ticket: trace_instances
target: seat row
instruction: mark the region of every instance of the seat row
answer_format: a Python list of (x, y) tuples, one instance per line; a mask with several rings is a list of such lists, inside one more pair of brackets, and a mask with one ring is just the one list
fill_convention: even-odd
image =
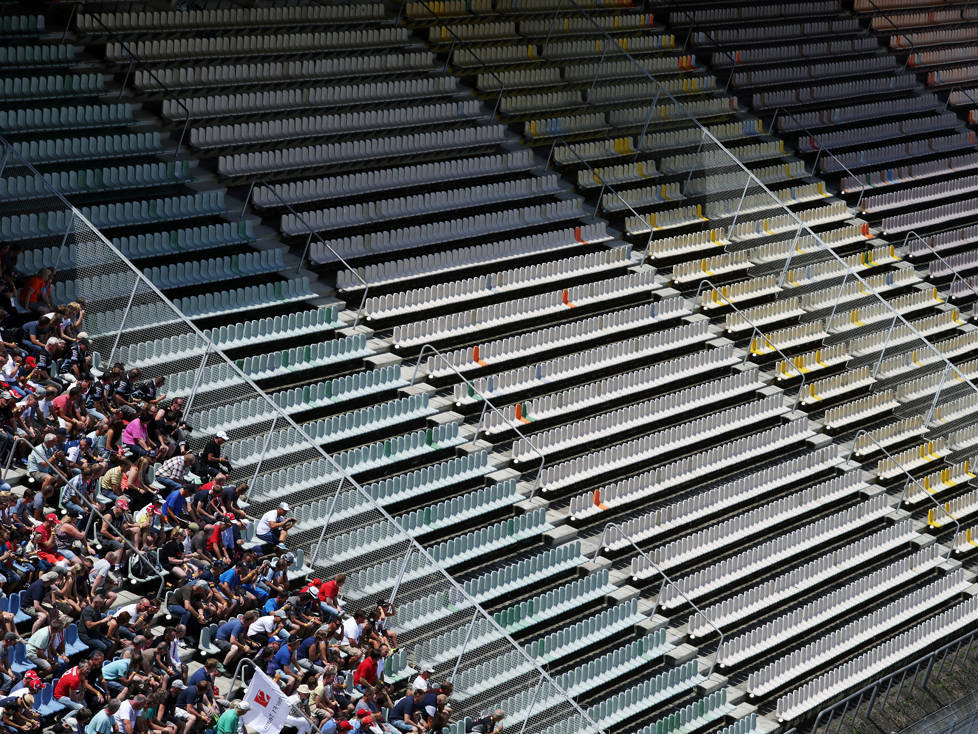
[(99, 35), (104, 32), (103, 28), (119, 31), (195, 30), (207, 28), (221, 29), (239, 27), (251, 28), (257, 26), (300, 26), (380, 19), (384, 16), (383, 4), (376, 0), (369, 0), (353, 6), (342, 4), (303, 6), (264, 7), (173, 11), (154, 11), (144, 10), (103, 13), (97, 13), (97, 22), (91, 13), (79, 13), (76, 19), (78, 31)]
[[(78, 207), (79, 212), (95, 226), (101, 229), (146, 224), (223, 214), (225, 210), (225, 189), (216, 189), (181, 195)], [(45, 212), (3, 216), (0, 220), (0, 235), (9, 240), (19, 240), (34, 239), (54, 235), (62, 236), (72, 220), (72, 213), (64, 208)]]
[(125, 42), (109, 41), (105, 46), (107, 58), (128, 63), (131, 55), (145, 61), (154, 60), (200, 58), (206, 56), (225, 58), (232, 55), (247, 55), (267, 53), (279, 54), (285, 42), (293, 53), (316, 52), (327, 49), (371, 47), (410, 43), (409, 29), (392, 27), (372, 28), (355, 28), (333, 31), (248, 34), (242, 34), (196, 37), (174, 37), (162, 39), (130, 40)]
[(446, 220), (367, 234), (349, 236), (330, 240), (325, 243), (313, 241), (308, 253), (313, 263), (320, 264), (335, 262), (337, 254), (346, 259), (383, 255), (393, 252), (422, 247), (431, 248), (433, 242), (447, 243), (453, 241), (464, 240), (505, 231), (569, 220), (579, 219), (583, 213), (583, 203), (581, 199), (574, 198)]
[(357, 267), (354, 272), (339, 270), (336, 275), (338, 288), (342, 291), (363, 288), (363, 282), (380, 285), (478, 266), (492, 265), (542, 253), (564, 250), (581, 245), (590, 245), (605, 242), (611, 239), (605, 221), (597, 221), (570, 228), (520, 236), (514, 239), (500, 240), (456, 250), (441, 250), (418, 256), (399, 259), (385, 259), (380, 262)]
[(371, 110), (305, 117), (297, 117), (205, 127), (194, 127), (190, 134), (190, 143), (199, 148), (285, 140), (306, 137), (314, 137), (344, 133), (360, 133), (371, 129), (425, 126), (437, 123), (448, 123), (485, 115), (478, 100), (467, 100), (462, 102), (444, 103), (413, 107), (392, 107), (379, 110)]
[(317, 201), (404, 187), (416, 186), (444, 181), (519, 172), (529, 169), (534, 165), (532, 153), (528, 148), (495, 155), (476, 156), (390, 168), (379, 168), (322, 178), (306, 179), (256, 187), (252, 195), (252, 200), (257, 206), (276, 207), (284, 202), (291, 204)]
[(315, 231), (325, 231), (380, 221), (388, 221), (463, 209), (488, 206), (505, 202), (527, 200), (555, 194), (561, 190), (557, 174), (549, 174), (543, 176), (515, 179), (442, 191), (429, 192), (396, 198), (344, 205), (332, 208), (306, 211), (300, 214), (284, 214), (279, 228), (285, 235), (296, 235), (309, 232), (310, 227)]
[[(807, 603), (724, 641), (720, 647), (718, 662), (723, 666), (730, 666), (757, 656), (774, 647), (781, 647), (788, 641), (810, 630), (819, 628), (838, 616), (861, 609), (864, 604), (893, 589), (901, 589), (940, 564), (943, 559), (939, 545), (935, 543), (847, 583), (818, 597)], [(724, 603), (729, 608), (731, 600)]]
[(839, 666), (778, 698), (777, 703), (777, 715), (781, 720), (791, 719), (818, 706), (835, 695), (867, 679), (877, 675), (897, 662), (932, 647), (947, 636), (978, 619), (978, 598), (970, 597), (964, 601), (947, 610), (872, 648), (867, 652)]
[(444, 131), (385, 136), (368, 140), (356, 140), (334, 143), (219, 156), (218, 171), (225, 176), (248, 175), (331, 165), (346, 162), (356, 162), (371, 158), (378, 159), (393, 155), (410, 155), (454, 148), (463, 148), (496, 144), (502, 142), (505, 136), (503, 125), (490, 124), (455, 128)]

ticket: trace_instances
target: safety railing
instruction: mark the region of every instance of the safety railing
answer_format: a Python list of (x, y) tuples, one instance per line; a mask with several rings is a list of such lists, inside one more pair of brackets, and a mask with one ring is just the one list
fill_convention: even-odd
[(248, 206), (251, 201), (256, 188), (260, 187), (270, 192), (273, 197), (308, 230), (306, 241), (296, 269), (296, 274), (301, 270), (306, 260), (312, 241), (314, 237), (323, 246), (352, 274), (353, 278), (359, 281), (363, 287), (363, 292), (352, 327), (357, 327), (363, 314), (369, 291), (369, 284), (358, 271), (343, 258), (308, 222), (306, 218), (283, 199), (274, 185), (258, 178), (250, 183), (241, 211), (241, 217), (245, 216)]
[[(164, 97), (170, 97), (181, 109), (184, 113), (184, 119), (173, 155), (179, 158), (190, 123), (191, 114), (189, 109), (174, 91), (160, 79), (151, 66), (136, 55), (129, 44), (123, 40), (105, 24), (97, 12), (93, 12), (88, 15), (102, 30), (106, 37), (121, 45), (124, 56), (128, 59), (128, 66), (119, 93), (120, 98), (125, 94), (132, 72), (138, 67), (148, 73), (163, 93)], [(71, 3), (73, 7), (61, 42), (66, 42), (71, 20), (76, 19), (79, 8), (84, 9), (85, 3), (75, 0)]]
[[(207, 433), (231, 429), (236, 439), (247, 434), (260, 436), (265, 451), (274, 432), (293, 441), (276, 461), (293, 467), (313, 456), (317, 474), (311, 475), (313, 464), (305, 463), (307, 479), (296, 511), (319, 502), (335, 486), (350, 488), (360, 504), (356, 514), (361, 527), (372, 518), (385, 531), (387, 556), (397, 558), (400, 571), (392, 585), (381, 587), (400, 603), (438, 592), (451, 599), (443, 608), (446, 615), (463, 613), (482, 634), (480, 644), (492, 643), (497, 653), (507, 655), (524, 672), (512, 679), (510, 691), (539, 691), (542, 699), (525, 711), (524, 725), (531, 720), (552, 721), (540, 710), (544, 699), (550, 711), (556, 705), (576, 731), (601, 731), (583, 708), (555, 681), (541, 660), (533, 656), (467, 591), (425, 545), (390, 515), (383, 505), (354, 478), (353, 474), (301, 426), (278, 401), (269, 396), (214, 340), (191, 321), (77, 208), (26, 160), (22, 161), (53, 203), (64, 210), (63, 220), (71, 222), (63, 246), (79, 292), (89, 296), (86, 313), (89, 318), (102, 309), (133, 314), (106, 333), (93, 338), (93, 348), (131, 366), (141, 366), (148, 377), (160, 374), (186, 386), (187, 396), (184, 413), (205, 436), (190, 435), (192, 446), (202, 445)], [(517, 535), (524, 526), (534, 531), (545, 526), (542, 508), (510, 522)], [(297, 531), (288, 544), (299, 555), (310, 549)], [(254, 507), (278, 505), (278, 500), (257, 496)], [(401, 641), (412, 647), (413, 630), (402, 631)], [(444, 649), (438, 660), (456, 660), (457, 654)], [(427, 644), (426, 632), (418, 630), (418, 645)], [(174, 374), (184, 364), (194, 365), (189, 371)], [(280, 488), (273, 474), (261, 474), (270, 477), (274, 489)], [(330, 557), (330, 567), (341, 567), (336, 557)], [(474, 706), (488, 700), (481, 696), (472, 699)], [(477, 665), (477, 659), (464, 653), (467, 662)], [(139, 309), (147, 309), (151, 317), (139, 316)], [(328, 528), (339, 538), (343, 529)], [(411, 570), (411, 586), (407, 587), (407, 570)], [(247, 408), (248, 417), (236, 411)]]
[(711, 627), (716, 631), (718, 638), (713, 658), (706, 677), (712, 676), (717, 664), (719, 653), (725, 638), (723, 631), (692, 601), (684, 591), (624, 530), (622, 526), (614, 523), (608, 523), (602, 530), (592, 561), (596, 561), (602, 551), (606, 549), (608, 543), (619, 541), (631, 545), (656, 573), (662, 577), (662, 582), (656, 597), (655, 606), (650, 616), (654, 617), (658, 610), (664, 590), (667, 586), (671, 586), (694, 611)]
[[(939, 647), (836, 702), (820, 710), (810, 730), (810, 734), (841, 734), (852, 729), (846, 727), (846, 715), (852, 710), (848, 727), (853, 727), (854, 718), (858, 717), (869, 720), (876, 706), (886, 707), (896, 682), (895, 696), (898, 701), (907, 683), (909, 691), (917, 687), (920, 675), (920, 687), (926, 689), (932, 675), (941, 676), (948, 664), (953, 668), (964, 649), (963, 661), (967, 661), (972, 652), (978, 630), (975, 630)], [(866, 706), (865, 711), (860, 710), (865, 700)]]
[[(106, 519), (99, 507), (88, 498), (84, 493), (76, 492), (74, 496), (78, 499), (89, 509), (90, 513), (85, 533), (88, 537), (88, 531), (97, 517), (110, 526), (124, 546), (138, 557), (144, 568), (149, 569), (153, 575), (159, 578), (160, 583), (157, 589), (156, 598), (162, 599), (166, 580), (159, 565), (153, 562), (126, 537), (122, 529)], [(2, 478), (5, 482), (9, 468), (10, 458), (14, 453), (13, 448), (18, 444), (23, 444), (30, 453), (38, 449), (26, 439), (20, 436), (13, 436), (8, 439), (10, 441), (7, 460), (5, 464)], [(59, 467), (49, 463), (49, 467), (59, 478), (65, 486), (70, 480)], [(60, 492), (61, 488), (54, 490)]]

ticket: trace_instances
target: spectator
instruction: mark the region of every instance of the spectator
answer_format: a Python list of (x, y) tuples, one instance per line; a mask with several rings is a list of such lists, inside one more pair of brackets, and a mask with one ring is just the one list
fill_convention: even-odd
[(503, 728), (501, 723), (505, 716), (505, 712), (501, 709), (496, 709), (492, 714), (479, 718), (470, 720), (466, 723), (465, 730), (467, 733), (480, 734), (499, 734)]
[(256, 525), (255, 532), (256, 537), (269, 544), (285, 549), (285, 541), (288, 536), (288, 531), (294, 524), (296, 520), (287, 517), (290, 511), (290, 507), (287, 502), (281, 502), (278, 507), (263, 514)]
[(60, 678), (54, 689), (54, 698), (66, 708), (77, 711), (85, 706), (84, 689), (83, 681), (87, 675), (89, 665), (87, 661), (81, 661), (75, 666), (66, 671)]
[(318, 598), (320, 602), (323, 612), (332, 617), (339, 617), (342, 612), (342, 605), (339, 597), (342, 587), (346, 580), (346, 574), (340, 573), (333, 579), (322, 584), (319, 588)]
[(220, 431), (206, 443), (194, 471), (198, 475), (211, 478), (220, 473), (230, 474), (232, 469), (230, 463), (221, 456), (221, 446), (229, 440), (227, 432)]
[(169, 459), (163, 463), (161, 467), (156, 471), (156, 481), (169, 491), (171, 492), (186, 486), (185, 476), (194, 462), (195, 458), (192, 453), (187, 452)]
[(424, 729), (420, 721), (419, 712), (421, 708), (424, 695), (423, 691), (410, 691), (397, 701), (389, 712), (389, 724), (400, 731), (409, 734), (420, 734)]
[(216, 725), (215, 734), (238, 734), (239, 724), (239, 717), (250, 711), (250, 704), (240, 699), (222, 713), (218, 720)]
[(54, 275), (54, 269), (44, 267), (39, 270), (34, 276), (28, 278), (20, 292), (19, 301), (21, 307), (39, 316), (54, 311), (55, 307), (51, 293), (51, 285)]

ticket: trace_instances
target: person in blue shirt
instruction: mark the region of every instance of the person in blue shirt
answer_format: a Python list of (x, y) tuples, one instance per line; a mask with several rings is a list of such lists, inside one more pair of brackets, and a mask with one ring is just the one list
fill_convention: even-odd
[(418, 712), (422, 709), (424, 692), (419, 690), (410, 695), (406, 695), (396, 702), (389, 712), (388, 723), (400, 731), (409, 734), (421, 733), (422, 729), (419, 722)]
[(185, 488), (181, 487), (174, 490), (168, 494), (162, 508), (162, 513), (166, 521), (172, 524), (186, 525), (187, 521), (183, 516), (186, 507)]
[(259, 612), (255, 610), (250, 610), (241, 617), (233, 617), (228, 621), (218, 627), (212, 643), (215, 646), (225, 654), (223, 664), (226, 669), (230, 669), (237, 658), (245, 654), (252, 654), (258, 647), (248, 640), (246, 635), (247, 629), (259, 616)]
[(98, 712), (91, 720), (85, 729), (85, 734), (112, 734), (115, 727), (115, 722), (114, 715), (118, 710), (120, 704), (118, 700), (113, 699), (106, 704), (105, 708)]
[(288, 596), (284, 593), (268, 599), (265, 603), (262, 608), (264, 614), (271, 615), (276, 611), (283, 608), (287, 602)]
[(297, 646), (297, 641), (289, 638), (274, 655), (269, 665), (271, 675), (275, 676), (287, 694), (291, 694), (299, 678), (299, 674), (292, 664), (293, 653)]
[(195, 688), (199, 682), (205, 681), (213, 687), (214, 681), (214, 677), (221, 673), (219, 661), (215, 658), (210, 658), (205, 661), (204, 666), (199, 669), (189, 677), (187, 682), (188, 688)]
[(144, 680), (145, 678), (131, 671), (131, 660), (128, 658), (120, 658), (113, 660), (102, 663), (102, 675), (109, 689), (114, 693), (118, 693), (119, 699), (124, 698), (127, 694), (129, 685), (133, 682), (139, 680)]

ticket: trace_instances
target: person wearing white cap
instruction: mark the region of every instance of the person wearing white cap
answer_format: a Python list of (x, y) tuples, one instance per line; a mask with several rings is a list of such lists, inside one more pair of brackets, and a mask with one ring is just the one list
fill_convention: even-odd
[(286, 549), (285, 541), (288, 536), (288, 531), (295, 523), (294, 518), (287, 517), (291, 510), (287, 502), (282, 502), (278, 507), (263, 514), (256, 525), (255, 535), (266, 543), (274, 545), (281, 549)]
[(249, 702), (242, 700), (238, 700), (231, 706), (221, 714), (216, 723), (215, 734), (238, 734), (239, 728), (239, 717), (249, 711), (251, 707)]
[(230, 462), (221, 456), (221, 446), (229, 440), (229, 435), (221, 429), (205, 445), (199, 459), (195, 473), (203, 475), (210, 479), (220, 473), (230, 474), (232, 468)]

